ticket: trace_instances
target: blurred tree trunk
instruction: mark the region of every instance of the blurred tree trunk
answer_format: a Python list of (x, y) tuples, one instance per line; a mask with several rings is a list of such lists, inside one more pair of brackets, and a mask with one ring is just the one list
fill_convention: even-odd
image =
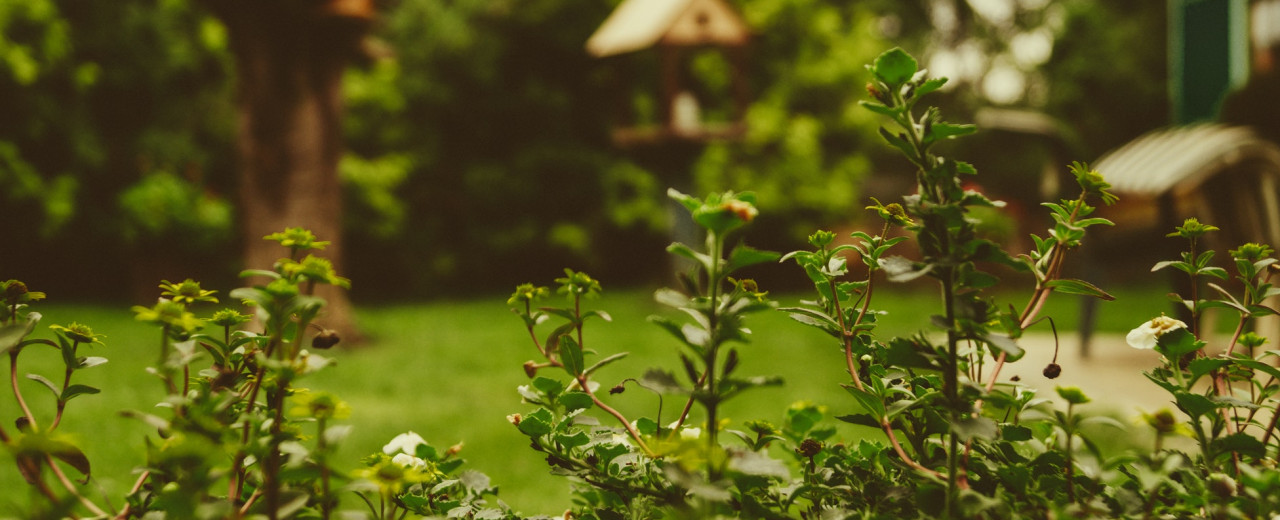
[[(236, 62), (237, 100), (237, 151), (241, 174), (239, 192), (245, 268), (267, 268), (286, 254), (279, 245), (261, 239), (265, 236), (288, 227), (307, 227), (321, 239), (333, 242), (322, 255), (332, 260), (339, 274), (343, 274), (340, 180), (336, 169), (343, 149), (341, 121), (342, 108), (341, 81), (343, 70), (358, 56), (373, 13), (372, 0), (203, 0), (213, 13), (225, 23)], [(325, 285), (317, 293), (329, 302), (320, 324), (338, 331), (345, 341), (358, 339), (349, 300), (343, 290)]]

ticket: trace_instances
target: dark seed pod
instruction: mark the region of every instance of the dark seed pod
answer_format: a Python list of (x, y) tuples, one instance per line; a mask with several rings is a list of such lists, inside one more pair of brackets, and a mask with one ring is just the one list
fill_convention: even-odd
[(1062, 370), (1061, 366), (1055, 363), (1051, 363), (1047, 365), (1043, 371), (1044, 376), (1049, 379), (1055, 379), (1060, 376)]
[(337, 332), (331, 329), (324, 329), (313, 339), (312, 344), (313, 347), (318, 349), (325, 350), (330, 348), (339, 343), (340, 337)]

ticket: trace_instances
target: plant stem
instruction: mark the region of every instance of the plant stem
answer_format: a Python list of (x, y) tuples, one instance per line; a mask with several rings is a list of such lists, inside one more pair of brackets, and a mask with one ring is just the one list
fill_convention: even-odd
[(15, 348), (10, 351), (10, 380), (13, 393), (28, 423), (28, 427), (33, 431), (38, 430), (38, 425), (34, 416), (24, 399), (18, 386), (17, 371), (17, 360), (20, 348)]
[(75, 486), (56, 463), (52, 456), (45, 454), (46, 465), (50, 468), (57, 478), (69, 492), (75, 498), (95, 515), (101, 517), (109, 516), (110, 515), (90, 500), (78, 492)]
[(716, 368), (720, 341), (719, 326), (721, 307), (719, 300), (720, 296), (721, 270), (720, 266), (724, 247), (724, 238), (714, 231), (708, 231), (708, 241), (711, 247), (711, 268), (707, 275), (709, 305), (708, 322), (709, 343), (705, 357), (706, 371), (706, 390), (708, 397), (704, 405), (707, 412), (707, 422), (706, 427), (708, 439), (708, 476), (710, 481), (718, 480), (720, 471), (713, 459), (712, 455), (717, 448), (718, 418), (718, 408), (720, 397), (716, 380)]
[[(958, 387), (958, 340), (955, 330), (954, 287), (953, 270), (948, 268), (942, 274), (943, 293), (945, 310), (945, 322), (947, 326), (948, 366), (944, 374), (944, 392), (952, 425), (961, 419), (961, 415), (958, 409), (960, 405)], [(946, 498), (946, 518), (956, 518), (956, 504), (958, 500), (959, 470), (959, 439), (953, 430), (948, 435), (949, 447), (947, 457), (948, 472), (947, 477), (948, 486)]]

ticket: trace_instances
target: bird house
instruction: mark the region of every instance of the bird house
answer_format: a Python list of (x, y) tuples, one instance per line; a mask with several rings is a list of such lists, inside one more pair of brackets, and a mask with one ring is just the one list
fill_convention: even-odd
[[(739, 14), (723, 0), (624, 0), (587, 41), (586, 49), (593, 56), (603, 58), (652, 49), (658, 52), (658, 124), (625, 127), (615, 130), (614, 139), (621, 144), (672, 139), (699, 141), (736, 138), (744, 132), (743, 118), (748, 100), (745, 72), (745, 50), (750, 38), (749, 29)], [(728, 64), (728, 92), (707, 92), (699, 87), (689, 69), (689, 60), (697, 53), (708, 49), (718, 51)], [(706, 119), (703, 107), (710, 103), (723, 104), (731, 104), (727, 120), (714, 121)], [(731, 99), (700, 99), (700, 89), (703, 97), (712, 95)]]

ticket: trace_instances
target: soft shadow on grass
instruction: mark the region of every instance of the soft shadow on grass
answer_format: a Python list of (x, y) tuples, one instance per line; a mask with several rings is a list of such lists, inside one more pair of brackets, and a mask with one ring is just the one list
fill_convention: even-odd
[[(358, 321), (371, 338), (367, 345), (328, 351), (338, 364), (300, 382), (300, 386), (335, 392), (352, 406), (352, 433), (339, 451), (338, 466), (354, 469), (363, 456), (377, 451), (396, 434), (412, 429), (441, 449), (462, 442), (470, 467), (489, 474), (500, 487), (500, 498), (525, 514), (559, 514), (571, 503), (566, 480), (550, 476), (542, 458), (506, 420), (508, 414), (530, 412), (532, 407), (521, 403), (515, 387), (529, 381), (520, 365), (537, 355), (520, 320), (506, 309), (505, 294), (467, 300), (360, 307)], [(37, 307), (45, 316), (36, 335), (49, 338), (48, 324), (86, 323), (106, 336), (106, 347), (96, 346), (90, 355), (105, 355), (111, 362), (81, 372), (79, 382), (104, 389), (102, 393), (72, 400), (61, 430), (75, 434), (90, 456), (96, 480), (115, 506), (136, 477), (130, 470), (143, 462), (144, 438), (155, 433), (139, 422), (121, 417), (118, 412), (127, 409), (150, 411), (161, 396), (161, 383), (144, 370), (156, 360), (159, 329), (135, 322), (126, 307), (52, 304)], [(847, 380), (841, 352), (835, 340), (778, 312), (751, 316), (752, 343), (738, 346), (741, 359), (739, 375), (781, 375), (786, 385), (750, 391), (724, 407), (734, 429), (751, 419), (780, 420), (787, 405), (802, 399), (828, 406), (830, 416), (859, 412), (840, 385)], [(599, 357), (629, 351), (630, 356), (596, 373), (604, 389), (653, 367), (664, 367), (681, 377), (678, 344), (645, 317), (665, 311), (652, 301), (650, 290), (606, 290), (604, 297), (586, 303), (586, 308), (606, 310), (614, 320), (590, 322), (584, 344)], [(928, 327), (929, 315), (941, 313), (933, 291), (884, 291), (877, 294), (876, 307), (889, 313), (881, 318), (881, 337), (909, 334)], [(1099, 308), (1097, 330), (1122, 332), (1169, 308), (1161, 297), (1163, 288), (1115, 288), (1118, 302), (1103, 302)], [(47, 390), (22, 376), (32, 371), (53, 378), (61, 373), (57, 354), (51, 349), (36, 347), (22, 355), (18, 381), (44, 425), (51, 419), (52, 400)], [(605, 398), (630, 417), (653, 414), (659, 409), (657, 396), (630, 384), (625, 393)], [(1078, 322), (1079, 297), (1058, 296), (1043, 313), (1054, 316), (1059, 330), (1073, 330)], [(8, 455), (0, 455), (0, 490), (25, 489)], [(23, 492), (0, 492), (0, 515), (18, 514), (29, 497)], [(7, 422), (21, 414), (9, 395), (0, 400), (0, 417)], [(673, 420), (683, 400), (669, 395), (663, 407), (662, 422)], [(841, 436), (847, 439), (869, 434), (841, 424)], [(998, 304), (1023, 305), (1023, 294), (996, 299)], [(799, 296), (781, 295), (782, 305), (795, 305)]]

